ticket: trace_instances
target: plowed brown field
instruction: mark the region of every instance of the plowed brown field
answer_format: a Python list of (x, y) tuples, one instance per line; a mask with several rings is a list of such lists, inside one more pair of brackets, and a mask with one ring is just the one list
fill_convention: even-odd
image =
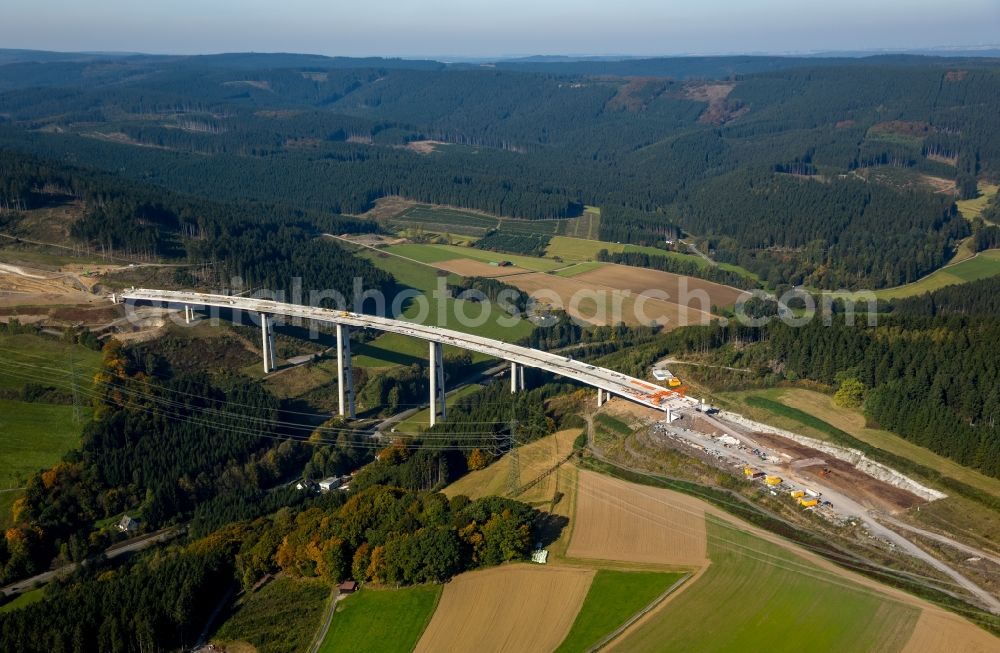
[[(712, 302), (705, 303), (705, 311), (700, 310), (700, 305), (696, 302), (691, 306), (683, 307), (676, 303), (647, 296), (640, 297), (627, 288), (601, 284), (584, 278), (598, 270), (567, 278), (543, 273), (523, 274), (507, 277), (504, 281), (526, 292), (537, 300), (563, 310), (575, 318), (596, 325), (606, 325), (621, 322), (631, 325), (645, 325), (653, 321), (671, 327), (708, 324), (711, 318), (710, 309)], [(629, 295), (622, 294), (621, 290), (629, 290)], [(646, 272), (637, 268), (628, 268), (640, 272)]]
[(567, 552), (568, 557), (678, 566), (702, 566), (706, 564), (706, 531), (704, 515), (704, 504), (693, 498), (667, 490), (632, 484), (582, 469), (579, 473), (576, 508), (572, 537)]
[(568, 633), (588, 591), (595, 571), (590, 570), (520, 564), (461, 574), (447, 584), (429, 625), (417, 645), (415, 653), (438, 653), (454, 651), (474, 651), (478, 653), (511, 653), (550, 652), (558, 646)]
[(637, 294), (654, 290), (661, 290), (669, 293), (669, 301), (682, 304), (694, 309), (701, 309), (704, 305), (697, 299), (703, 292), (709, 301), (703, 308), (708, 312), (712, 305), (723, 306), (732, 306), (742, 293), (739, 289), (700, 279), (665, 272), (615, 264), (609, 264), (573, 277), (577, 281), (592, 285), (603, 286), (632, 291)]

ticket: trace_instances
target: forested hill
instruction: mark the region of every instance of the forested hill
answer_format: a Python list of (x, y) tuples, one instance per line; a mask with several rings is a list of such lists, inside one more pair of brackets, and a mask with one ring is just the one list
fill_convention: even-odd
[[(568, 60), (533, 58), (499, 61), (494, 65), (500, 69), (563, 75), (582, 75), (595, 76), (608, 75), (628, 77), (668, 77), (682, 79), (696, 78), (719, 79), (794, 68), (813, 68), (850, 65), (862, 66), (901, 65), (925, 66), (928, 62), (928, 57), (903, 54), (854, 57), (835, 54), (830, 56), (706, 56), (630, 58), (615, 61), (594, 59)], [(958, 59), (952, 58), (941, 61), (947, 63), (968, 61), (964, 58)]]
[[(240, 277), (247, 286), (291, 293), (297, 277), (306, 291), (313, 289), (333, 289), (348, 297), (353, 289), (353, 278), (361, 278), (367, 288), (388, 288), (393, 282), (392, 277), (361, 258), (350, 256), (336, 242), (315, 239), (321, 233), (369, 232), (378, 228), (374, 223), (338, 216), (299, 211), (274, 204), (223, 203), (185, 196), (99, 172), (0, 150), (0, 193), (7, 205), (26, 210), (78, 200), (85, 212), (72, 225), (70, 233), (77, 247), (142, 260), (180, 260), (199, 265), (193, 273), (179, 267), (174, 280), (181, 285), (228, 288), (233, 277)], [(0, 229), (15, 229), (25, 213), (16, 211), (0, 214)]]
[(578, 215), (586, 204), (602, 207), (601, 237), (650, 245), (677, 225), (720, 260), (740, 263), (773, 285), (803, 283), (821, 287), (880, 287), (913, 281), (945, 263), (969, 228), (950, 206), (952, 199), (977, 195), (977, 182), (1000, 178), (1000, 61), (984, 58), (954, 59), (902, 56), (853, 59), (748, 57), (684, 58), (606, 62), (509, 62), (493, 67), (375, 59), (355, 60), (296, 55), (230, 55), (203, 57), (122, 57), (101, 61), (20, 62), (0, 66), (0, 145), (96, 167), (179, 191), (223, 200), (278, 204), (327, 213), (362, 213), (379, 197), (395, 195), (523, 218), (557, 218)]
[(893, 315), (928, 316), (1000, 316), (1000, 276), (967, 283), (949, 286), (933, 292), (913, 297), (894, 300), (891, 305)]

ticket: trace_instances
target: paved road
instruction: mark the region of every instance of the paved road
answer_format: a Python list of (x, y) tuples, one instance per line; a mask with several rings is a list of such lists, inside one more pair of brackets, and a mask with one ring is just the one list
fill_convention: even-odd
[(995, 564), (1000, 565), (1000, 556), (962, 543), (935, 532), (926, 530), (898, 520), (890, 515), (884, 513), (872, 511), (872, 516), (899, 528), (922, 536), (944, 544), (975, 557), (987, 559)]
[(314, 637), (313, 643), (310, 647), (310, 653), (318, 653), (320, 647), (325, 639), (331, 625), (336, 611), (336, 606), (343, 597), (336, 587), (333, 589), (334, 595), (328, 603), (324, 617), (324, 620), (321, 627)]
[(709, 257), (703, 253), (692, 243), (688, 243), (684, 241), (679, 241), (687, 246), (692, 252), (706, 261), (709, 265), (713, 267), (717, 266), (717, 262)]
[[(158, 543), (169, 540), (182, 534), (186, 530), (182, 527), (175, 527), (156, 532), (150, 535), (134, 539), (114, 546), (106, 550), (103, 555), (105, 559), (113, 559), (124, 554), (141, 550)], [(32, 577), (15, 582), (0, 589), (0, 593), (8, 596), (21, 593), (31, 589), (40, 584), (44, 584), (56, 578), (68, 575), (77, 569), (80, 563), (72, 563), (38, 574)]]

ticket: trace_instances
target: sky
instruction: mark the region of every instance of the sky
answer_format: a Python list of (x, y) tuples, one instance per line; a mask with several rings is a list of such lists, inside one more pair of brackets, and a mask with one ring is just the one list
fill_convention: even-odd
[(348, 56), (459, 57), (495, 57), (540, 54), (642, 55), (804, 52), (993, 45), (1000, 41), (1000, 0), (363, 0), (355, 3), (338, 0), (4, 0), (0, 18), (0, 47), (69, 51), (116, 51), (181, 54), (229, 52), (295, 52)]

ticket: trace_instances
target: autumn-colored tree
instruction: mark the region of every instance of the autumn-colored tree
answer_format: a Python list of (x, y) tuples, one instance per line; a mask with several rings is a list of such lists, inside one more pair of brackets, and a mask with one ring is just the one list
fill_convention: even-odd
[(489, 457), (480, 448), (474, 448), (469, 454), (467, 460), (467, 464), (470, 471), (474, 471), (484, 469), (489, 463)]
[(396, 442), (379, 451), (376, 457), (381, 461), (394, 465), (404, 462), (409, 458), (409, 451), (405, 445), (400, 442)]
[(354, 579), (360, 581), (368, 579), (368, 571), (371, 560), (370, 553), (371, 549), (368, 543), (364, 542), (358, 547), (354, 554), (352, 561), (352, 575)]
[(370, 563), (365, 575), (369, 579), (376, 581), (382, 580), (385, 576), (386, 569), (385, 560), (385, 547), (380, 545), (373, 548), (370, 557)]

